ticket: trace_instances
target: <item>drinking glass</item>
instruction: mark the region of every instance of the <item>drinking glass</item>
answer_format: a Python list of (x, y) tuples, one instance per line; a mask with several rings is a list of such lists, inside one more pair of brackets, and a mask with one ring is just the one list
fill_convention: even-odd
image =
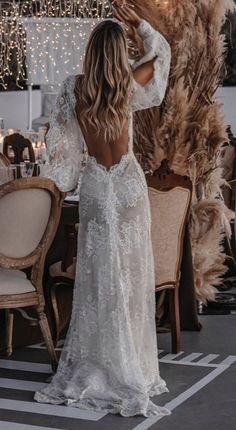
[(139, 153), (136, 153), (135, 155), (137, 160), (140, 165), (142, 164), (143, 154)]
[(21, 177), (23, 178), (27, 177), (31, 177), (33, 176), (34, 168), (34, 163), (27, 161), (25, 161), (20, 163), (20, 167)]

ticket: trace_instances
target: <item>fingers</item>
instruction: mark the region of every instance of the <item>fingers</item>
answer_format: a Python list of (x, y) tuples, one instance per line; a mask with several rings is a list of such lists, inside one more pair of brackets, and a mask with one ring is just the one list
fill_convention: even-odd
[(124, 10), (120, 8), (118, 9), (119, 8), (115, 9), (113, 14), (115, 14), (113, 15), (121, 21), (128, 22), (129, 20), (127, 14), (123, 11)]
[(116, 17), (119, 21), (122, 21), (127, 22), (127, 20), (125, 14), (123, 14), (121, 10), (115, 10), (113, 14), (115, 18)]
[(114, 14), (119, 14), (122, 18), (123, 20), (128, 21), (133, 18), (133, 12), (129, 7), (125, 6), (121, 7), (121, 6), (114, 8)]
[(112, 4), (113, 6), (116, 10), (118, 9), (123, 11), (128, 14), (131, 12), (133, 12), (132, 8), (135, 6), (131, 5), (130, 5), (124, 1), (120, 0), (114, 0)]
[(124, 7), (126, 3), (125, 0), (115, 0), (112, 2), (112, 6), (119, 7), (117, 8), (122, 8)]
[(119, 20), (131, 25), (137, 26), (141, 20), (137, 13), (134, 11), (133, 6), (131, 9), (131, 5), (130, 5), (126, 3), (122, 2), (122, 0), (114, 0), (113, 5), (114, 12), (113, 12), (115, 17)]

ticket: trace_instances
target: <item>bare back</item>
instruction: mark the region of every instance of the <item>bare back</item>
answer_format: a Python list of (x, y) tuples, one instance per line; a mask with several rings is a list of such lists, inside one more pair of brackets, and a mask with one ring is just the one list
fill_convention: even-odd
[(118, 140), (115, 141), (105, 142), (104, 135), (102, 134), (96, 136), (92, 127), (88, 125), (86, 129), (83, 126), (80, 120), (80, 114), (83, 107), (77, 98), (76, 109), (75, 108), (77, 117), (88, 151), (89, 155), (95, 157), (98, 163), (103, 165), (108, 169), (115, 164), (119, 163), (122, 156), (128, 152), (129, 134), (129, 120), (126, 121), (120, 136)]
[(129, 138), (129, 119), (127, 118), (120, 136), (118, 140), (106, 142), (103, 133), (97, 136), (89, 123), (85, 128), (80, 120), (81, 114), (80, 116), (83, 106), (75, 93), (76, 97), (76, 105), (75, 109), (78, 122), (86, 144), (90, 156), (94, 156), (99, 164), (101, 164), (108, 169), (119, 162), (123, 155), (128, 152)]
[[(76, 95), (76, 108), (75, 108), (78, 121), (86, 144), (88, 149), (89, 155), (94, 156), (99, 164), (103, 165), (108, 169), (115, 164), (119, 163), (122, 156), (128, 152), (129, 138), (129, 118), (127, 118), (120, 136), (118, 140), (109, 142), (105, 142), (104, 135), (101, 134), (96, 137), (91, 126), (87, 125), (86, 131), (80, 120), (80, 114), (83, 108), (80, 101)], [(133, 73), (133, 77), (137, 83), (141, 86), (145, 86), (149, 82), (153, 75), (153, 65), (156, 58), (142, 65), (136, 69)], [(77, 78), (78, 80), (80, 75), (78, 75)]]

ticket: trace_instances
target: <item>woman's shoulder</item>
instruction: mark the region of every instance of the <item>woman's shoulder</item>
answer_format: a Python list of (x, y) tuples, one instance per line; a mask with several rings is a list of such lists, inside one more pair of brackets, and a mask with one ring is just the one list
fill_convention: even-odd
[(76, 75), (68, 75), (62, 82), (61, 86), (64, 87), (62, 86), (66, 87), (76, 81)]
[(83, 74), (78, 74), (76, 75), (68, 75), (62, 82), (61, 87), (67, 88), (72, 86), (76, 84), (83, 76)]
[(74, 104), (76, 100), (75, 99), (75, 95), (77, 91), (77, 89), (80, 84), (81, 78), (84, 76), (81, 74), (77, 75), (68, 75), (63, 81), (61, 85), (61, 95), (62, 95), (66, 96), (69, 101), (70, 99), (73, 104)]

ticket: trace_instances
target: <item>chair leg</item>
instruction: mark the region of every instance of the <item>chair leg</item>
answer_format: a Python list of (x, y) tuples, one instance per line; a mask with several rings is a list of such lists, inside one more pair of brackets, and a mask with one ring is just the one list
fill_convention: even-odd
[(58, 361), (57, 357), (52, 338), (51, 333), (46, 315), (43, 308), (41, 306), (37, 306), (36, 308), (38, 315), (39, 323), (42, 334), (48, 350), (51, 360), (52, 368), (54, 372), (56, 371), (58, 363)]
[(170, 289), (169, 292), (170, 314), (171, 327), (172, 347), (172, 354), (176, 354), (180, 352), (180, 324), (179, 303), (179, 290), (177, 286), (176, 285), (175, 289)]
[(53, 341), (56, 348), (56, 346), (59, 338), (60, 324), (59, 313), (57, 304), (56, 291), (58, 284), (53, 284), (50, 291), (51, 299), (51, 303), (53, 311), (54, 321), (54, 326)]
[(6, 321), (6, 356), (9, 357), (10, 357), (13, 351), (12, 347), (13, 329), (14, 315), (13, 310), (9, 309), (5, 309)]
[(56, 347), (59, 339), (60, 331), (60, 319), (57, 301), (57, 297), (56, 293), (58, 288), (64, 286), (73, 288), (74, 284), (74, 281), (68, 278), (62, 277), (57, 277), (55, 278), (50, 280), (47, 286), (46, 291), (46, 301), (48, 305), (49, 313), (50, 320), (52, 328), (52, 335), (54, 346)]
[(47, 283), (46, 294), (46, 301), (48, 305), (48, 308), (49, 314), (52, 330), (52, 337), (54, 345), (55, 348), (57, 345), (58, 340), (59, 336), (59, 329), (60, 325), (58, 308), (57, 304), (56, 291), (58, 284), (50, 280), (48, 284)]

